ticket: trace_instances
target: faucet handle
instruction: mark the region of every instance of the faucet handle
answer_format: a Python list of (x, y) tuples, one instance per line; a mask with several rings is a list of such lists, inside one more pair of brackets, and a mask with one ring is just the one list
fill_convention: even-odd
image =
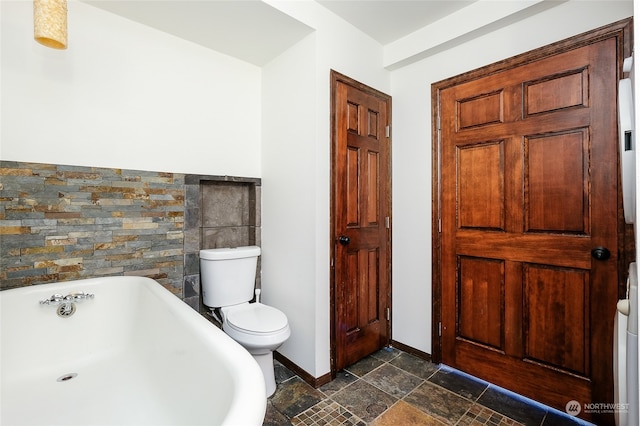
[(55, 294), (50, 297), (51, 298), (45, 299), (40, 301), (40, 304), (45, 305), (58, 305), (62, 302), (64, 301), (65, 297), (60, 294)]
[(85, 292), (80, 292), (76, 293), (72, 293), (65, 297), (67, 298), (71, 298), (70, 302), (71, 301), (77, 303), (79, 303), (85, 300), (94, 298), (94, 294), (90, 294)]

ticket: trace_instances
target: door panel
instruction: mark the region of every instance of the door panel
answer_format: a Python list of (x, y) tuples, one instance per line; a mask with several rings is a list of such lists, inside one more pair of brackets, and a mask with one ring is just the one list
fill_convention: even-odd
[(390, 155), (389, 140), (384, 129), (388, 123), (390, 98), (334, 72), (332, 81), (334, 128), (332, 162), (332, 219), (333, 239), (332, 256), (334, 267), (332, 276), (334, 309), (333, 314), (334, 372), (353, 363), (388, 344), (390, 327), (386, 312), (390, 305), (390, 231), (385, 225), (390, 212)]
[(525, 99), (524, 104), (524, 116), (532, 116), (536, 114), (546, 113), (573, 107), (588, 107), (588, 76), (587, 67), (580, 69), (548, 76), (532, 81), (523, 82)]
[(504, 262), (499, 260), (475, 258), (461, 256), (459, 268), (460, 277), (458, 290), (459, 298), (458, 308), (459, 326), (458, 334), (461, 338), (494, 348), (498, 350), (504, 350), (503, 310), (504, 300)]
[(589, 319), (587, 314), (590, 310), (589, 303), (589, 276), (584, 270), (557, 269), (545, 268), (535, 265), (527, 265), (524, 270), (525, 302), (525, 359), (585, 376), (589, 373)]
[[(583, 402), (611, 402), (611, 353), (611, 338), (617, 293), (617, 229), (618, 225), (616, 117), (617, 62), (615, 38), (611, 38), (447, 87), (439, 91), (441, 220), (442, 362), (563, 410), (568, 400)], [(608, 261), (593, 260), (589, 251), (595, 246), (607, 246), (613, 254)]]
[(504, 230), (504, 180), (504, 142), (498, 141), (458, 147), (457, 160), (459, 165), (458, 172), (459, 191), (458, 198), (459, 211), (458, 228), (478, 228)]
[[(588, 227), (590, 223), (588, 209), (589, 203), (588, 178), (589, 152), (588, 129), (584, 128), (563, 132), (529, 137), (525, 137), (525, 181), (527, 185), (525, 192), (526, 232), (551, 232), (574, 233), (585, 235), (589, 234)], [(562, 205), (562, 210), (556, 207)]]

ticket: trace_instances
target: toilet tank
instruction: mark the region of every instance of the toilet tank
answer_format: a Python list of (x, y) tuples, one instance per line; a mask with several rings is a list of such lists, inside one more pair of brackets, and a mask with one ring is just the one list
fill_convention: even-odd
[(248, 246), (233, 248), (221, 248), (200, 250), (200, 278), (204, 304), (209, 307), (221, 307), (234, 305), (250, 301), (254, 295), (257, 260), (261, 252), (259, 246)]

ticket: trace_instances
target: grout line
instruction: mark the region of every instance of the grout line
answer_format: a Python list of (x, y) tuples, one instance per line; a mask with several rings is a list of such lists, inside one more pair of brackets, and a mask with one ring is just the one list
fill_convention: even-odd
[[(479, 401), (482, 396), (488, 391), (489, 387), (488, 384), (476, 399), (476, 402)], [(480, 405), (482, 405), (481, 403)]]

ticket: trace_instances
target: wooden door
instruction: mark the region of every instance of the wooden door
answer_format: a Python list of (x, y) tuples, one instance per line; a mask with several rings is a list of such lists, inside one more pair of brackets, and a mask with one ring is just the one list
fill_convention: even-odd
[[(438, 90), (440, 130), (441, 202), (440, 218), (441, 294), (441, 361), (506, 388), (564, 411), (569, 401), (605, 403), (612, 401), (612, 333), (618, 289), (618, 193), (616, 96), (619, 39), (612, 37), (567, 50), (496, 72), (481, 75)], [(592, 254), (592, 249), (607, 248), (610, 257), (598, 260)], [(605, 413), (593, 413), (598, 424), (610, 423), (613, 417)], [(590, 419), (591, 414), (583, 410), (582, 415)]]
[(389, 343), (390, 272), (390, 140), (386, 133), (389, 120), (390, 100), (388, 96), (332, 71), (332, 125), (333, 129), (332, 174), (332, 256), (333, 344), (332, 369), (333, 373), (378, 350)]

